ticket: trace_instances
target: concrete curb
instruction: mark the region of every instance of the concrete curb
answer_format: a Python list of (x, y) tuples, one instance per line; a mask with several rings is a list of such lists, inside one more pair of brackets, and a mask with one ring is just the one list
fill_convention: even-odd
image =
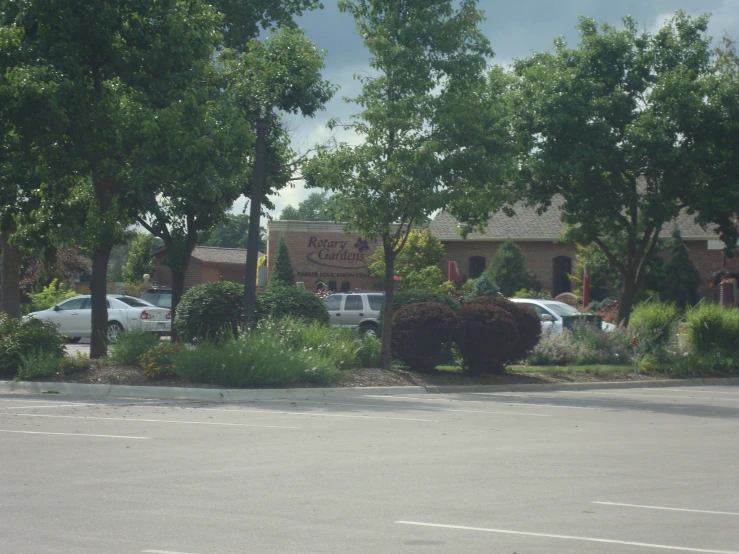
[(274, 389), (223, 389), (141, 386), (46, 382), (22, 382), (0, 381), (0, 392), (18, 392), (40, 394), (55, 394), (104, 398), (140, 398), (166, 400), (192, 400), (216, 402), (239, 402), (278, 399), (311, 399), (332, 397), (336, 398), (381, 395), (491, 393), (512, 392), (573, 391), (606, 389), (707, 386), (739, 386), (739, 378), (720, 378), (716, 379), (685, 379), (625, 382), (564, 383), (508, 385), (453, 386), (344, 387), (330, 388)]

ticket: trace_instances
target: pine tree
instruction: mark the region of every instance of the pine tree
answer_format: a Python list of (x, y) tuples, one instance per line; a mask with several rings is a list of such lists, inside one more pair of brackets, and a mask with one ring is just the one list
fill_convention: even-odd
[(295, 274), (290, 261), (288, 248), (283, 234), (280, 239), (278, 248), (274, 263), (271, 277), (269, 283), (270, 286), (278, 285), (287, 286), (295, 286)]
[(671, 256), (665, 265), (666, 280), (660, 292), (660, 296), (663, 301), (672, 301), (682, 307), (695, 305), (700, 300), (699, 288), (701, 284), (700, 273), (690, 259), (689, 252), (683, 241), (679, 231), (676, 227), (673, 232), (670, 250)]
[(537, 284), (532, 272), (525, 267), (524, 255), (520, 247), (519, 247), (509, 239), (499, 247), (485, 273), (492, 282), (496, 284), (502, 294), (507, 297), (513, 296), (518, 291), (524, 289), (535, 289)]

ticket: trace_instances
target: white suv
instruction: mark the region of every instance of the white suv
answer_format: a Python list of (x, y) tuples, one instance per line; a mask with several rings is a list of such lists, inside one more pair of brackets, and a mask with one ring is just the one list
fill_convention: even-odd
[(381, 311), (384, 300), (384, 292), (351, 292), (333, 294), (325, 298), (324, 302), (329, 313), (331, 325), (346, 327), (357, 327), (364, 333), (377, 336), (379, 332), (379, 324)]

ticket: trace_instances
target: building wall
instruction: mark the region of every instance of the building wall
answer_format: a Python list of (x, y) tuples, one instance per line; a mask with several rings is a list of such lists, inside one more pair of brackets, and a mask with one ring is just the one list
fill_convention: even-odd
[(709, 242), (705, 241), (686, 241), (685, 243), (689, 251), (691, 260), (697, 268), (703, 281), (701, 292), (702, 296), (712, 297), (718, 294), (718, 288), (710, 288), (708, 285), (708, 278), (710, 273), (725, 266), (730, 271), (735, 272), (739, 272), (739, 250), (733, 258), (726, 258), (719, 245), (712, 240), (711, 250), (708, 247)]
[(341, 224), (323, 222), (271, 221), (268, 224), (267, 253), (267, 261), (268, 273), (271, 274), (281, 235), (285, 236), (291, 263), (296, 275), (296, 281), (305, 283), (306, 289), (314, 290), (316, 281), (321, 280), (328, 286), (330, 281), (335, 281), (338, 290), (343, 282), (348, 282), (350, 290), (371, 288), (378, 281), (369, 275), (366, 263), (366, 259), (377, 246), (374, 242), (360, 241), (361, 237), (357, 233), (345, 233)]
[[(156, 262), (156, 266), (153, 279), (153, 282), (158, 285), (171, 287), (172, 283), (172, 276), (170, 268), (161, 262), (166, 257), (166, 253), (161, 253), (155, 256)], [(193, 257), (190, 261), (185, 279), (185, 287), (188, 288), (202, 282), (203, 263)]]

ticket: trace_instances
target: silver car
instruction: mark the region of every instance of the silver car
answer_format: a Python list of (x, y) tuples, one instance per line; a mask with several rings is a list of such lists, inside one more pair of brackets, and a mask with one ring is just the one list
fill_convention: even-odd
[(324, 302), (329, 313), (331, 325), (346, 327), (356, 327), (365, 334), (377, 336), (379, 332), (381, 311), (385, 296), (383, 292), (353, 292), (349, 293), (336, 293), (325, 298)]
[[(121, 332), (135, 328), (164, 335), (171, 333), (171, 311), (166, 308), (161, 308), (140, 299), (123, 295), (107, 295), (108, 327), (108, 338), (113, 338)], [(82, 337), (91, 337), (91, 312), (90, 295), (73, 297), (45, 310), (30, 313), (26, 317), (48, 321), (56, 325), (60, 334), (68, 336), (71, 342), (78, 342)]]
[[(557, 334), (561, 334), (565, 328), (565, 319), (572, 316), (576, 316), (581, 315), (579, 311), (571, 306), (560, 301), (540, 299), (512, 298), (512, 302), (522, 304), (534, 310), (539, 317), (542, 327), (542, 332), (551, 332)], [(601, 322), (601, 329), (608, 332), (612, 331), (616, 328), (612, 323)]]

